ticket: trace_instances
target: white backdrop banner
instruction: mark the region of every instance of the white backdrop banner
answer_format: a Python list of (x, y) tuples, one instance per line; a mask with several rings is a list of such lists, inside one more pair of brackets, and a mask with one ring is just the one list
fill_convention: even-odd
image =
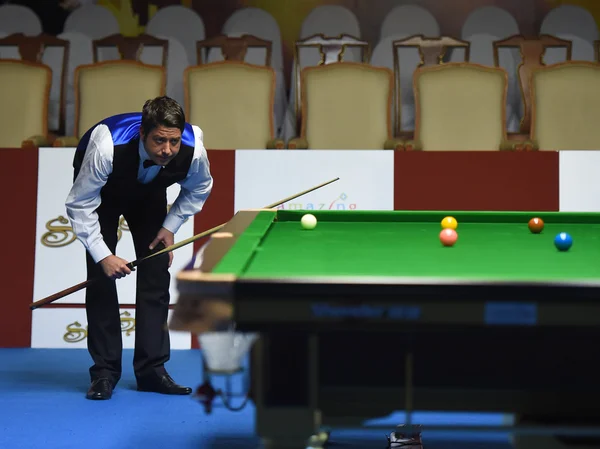
[(562, 212), (600, 212), (600, 178), (599, 174), (600, 162), (600, 151), (576, 151), (559, 151), (559, 210)]
[(337, 177), (341, 178), (336, 182), (284, 204), (282, 209), (347, 210), (393, 210), (394, 170), (392, 151), (326, 151), (295, 150), (277, 151), (244, 150), (236, 152), (235, 189), (235, 212), (244, 209), (259, 208)]
[[(34, 310), (32, 314), (32, 332), (31, 347), (36, 348), (87, 348), (87, 321), (85, 308), (79, 307), (69, 308), (42, 308)], [(127, 349), (134, 349), (135, 335), (135, 308), (122, 308), (120, 312), (123, 347)], [(191, 349), (191, 333), (170, 330), (171, 349)], [(172, 313), (170, 309), (169, 314), (169, 322)]]
[[(65, 201), (72, 185), (74, 148), (40, 148), (39, 156), (38, 194), (36, 228), (36, 248), (34, 286), (34, 302), (86, 280), (85, 250), (82, 244), (76, 239), (66, 214)], [(193, 253), (192, 244), (173, 252), (174, 258), (170, 271), (172, 275), (170, 291), (172, 304), (176, 303), (177, 293), (175, 274), (182, 269), (191, 258)], [(132, 237), (122, 216), (119, 228), (120, 239), (117, 245), (117, 255), (129, 261), (137, 260)], [(120, 304), (135, 304), (136, 271), (130, 275), (117, 281), (119, 300)], [(194, 225), (192, 217), (180, 229), (175, 237), (175, 243), (193, 236)], [(56, 301), (56, 303), (64, 303), (80, 304), (85, 303), (85, 289)], [(170, 205), (175, 201), (180, 189), (179, 185), (175, 184), (168, 189), (168, 201)]]

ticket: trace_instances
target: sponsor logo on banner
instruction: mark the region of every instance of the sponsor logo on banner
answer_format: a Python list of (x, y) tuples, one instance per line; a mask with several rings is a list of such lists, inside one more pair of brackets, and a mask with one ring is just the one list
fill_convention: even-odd
[[(41, 244), (47, 247), (65, 247), (76, 241), (76, 236), (71, 226), (68, 225), (69, 221), (66, 217), (60, 215), (58, 217), (48, 221), (45, 226), (47, 230), (41, 237)], [(117, 237), (118, 241), (121, 240), (124, 231), (130, 231), (124, 217), (120, 217), (119, 224), (117, 231)]]
[(282, 204), (277, 208), (283, 210), (353, 210), (357, 209), (357, 204), (352, 202), (348, 201), (348, 195), (342, 192), (339, 196), (331, 201), (316, 203), (310, 202), (304, 203), (295, 201)]
[[(66, 332), (63, 336), (63, 340), (67, 343), (78, 343), (86, 339), (88, 334), (88, 326), (83, 327), (77, 320), (76, 322), (71, 323), (66, 326)], [(125, 311), (120, 314), (121, 330), (125, 335), (126, 337), (130, 337), (135, 330), (135, 318), (131, 317), (131, 312)]]
[[(53, 248), (63, 247), (67, 246), (76, 241), (77, 238), (72, 228), (69, 224), (69, 219), (60, 214), (59, 216), (46, 222), (45, 227), (47, 231), (41, 237), (41, 242), (44, 246)], [(123, 235), (123, 232), (129, 232), (129, 228), (125, 219), (122, 215), (119, 220), (119, 223), (117, 231), (117, 241), (120, 241)], [(168, 205), (167, 211), (169, 211), (172, 205)]]
[(235, 175), (234, 212), (260, 207), (304, 191), (328, 181), (337, 180), (318, 189), (311, 191), (285, 203), (279, 209), (292, 210), (319, 210), (342, 211), (365, 210), (393, 210), (394, 200), (393, 152), (388, 151), (334, 150), (294, 150), (284, 151), (240, 150), (236, 152)]
[[(51, 348), (82, 349), (87, 347), (88, 331), (88, 325), (85, 308), (81, 307), (74, 308), (62, 307), (60, 308), (42, 308), (34, 310), (32, 314), (32, 331), (31, 346), (35, 348)], [(124, 349), (133, 349), (135, 345), (135, 334), (137, 330), (136, 321), (136, 308), (119, 309), (120, 317), (120, 327), (122, 334), (122, 345)], [(171, 349), (191, 349), (192, 335), (186, 331), (175, 331), (168, 328), (171, 345)], [(167, 323), (171, 320), (173, 310), (169, 309)]]

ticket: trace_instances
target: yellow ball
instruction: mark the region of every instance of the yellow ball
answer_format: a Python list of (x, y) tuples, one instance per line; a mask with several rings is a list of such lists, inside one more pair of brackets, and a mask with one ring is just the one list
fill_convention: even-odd
[(454, 217), (448, 216), (441, 221), (441, 225), (442, 229), (452, 229), (456, 230), (458, 226), (457, 220)]

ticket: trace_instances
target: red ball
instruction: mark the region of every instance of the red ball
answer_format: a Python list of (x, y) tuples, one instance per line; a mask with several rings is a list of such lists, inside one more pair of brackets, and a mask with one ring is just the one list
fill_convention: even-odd
[(531, 232), (535, 234), (541, 233), (544, 227), (544, 223), (543, 220), (537, 217), (534, 217), (529, 221), (528, 226)]
[(450, 228), (446, 228), (441, 231), (439, 236), (441, 243), (445, 246), (453, 246), (457, 240), (458, 239), (458, 235), (456, 231), (455, 230)]

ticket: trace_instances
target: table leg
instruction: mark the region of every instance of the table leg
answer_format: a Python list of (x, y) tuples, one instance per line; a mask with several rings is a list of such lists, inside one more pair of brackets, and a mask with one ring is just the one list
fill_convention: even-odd
[(413, 382), (412, 378), (413, 372), (413, 359), (412, 352), (407, 352), (405, 358), (405, 363), (406, 393), (405, 397), (406, 425), (411, 427), (412, 423), (413, 401)]
[(256, 407), (256, 432), (263, 440), (265, 447), (272, 449), (305, 447), (310, 437), (318, 432), (321, 424), (321, 418), (318, 407), (318, 338), (315, 334), (309, 336), (285, 332), (274, 334), (262, 334), (252, 352), (252, 373), (253, 395)]

